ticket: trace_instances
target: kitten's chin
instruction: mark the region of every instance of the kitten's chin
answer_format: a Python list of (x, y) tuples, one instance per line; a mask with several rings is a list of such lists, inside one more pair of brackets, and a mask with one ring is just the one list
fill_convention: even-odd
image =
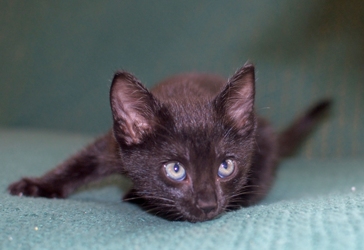
[(192, 223), (201, 222), (212, 220), (218, 218), (221, 214), (205, 214), (201, 216), (191, 216), (185, 217), (185, 221), (192, 222)]

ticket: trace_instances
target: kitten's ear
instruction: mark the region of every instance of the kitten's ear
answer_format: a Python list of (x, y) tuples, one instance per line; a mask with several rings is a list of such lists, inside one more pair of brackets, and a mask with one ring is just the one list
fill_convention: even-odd
[(234, 127), (239, 130), (245, 127), (250, 126), (254, 124), (254, 109), (255, 87), (255, 81), (254, 66), (251, 64), (246, 64), (233, 75), (228, 81), (225, 87), (220, 94), (216, 97), (215, 102), (216, 109), (219, 114), (223, 116), (223, 119), (227, 119), (230, 124)]
[(158, 106), (158, 102), (150, 92), (142, 85), (138, 79), (131, 74), (126, 72), (117, 72), (114, 76), (110, 92), (110, 101), (114, 123), (114, 131), (116, 136), (122, 139), (126, 145), (136, 144), (140, 143), (144, 135), (152, 132), (157, 122), (157, 117), (156, 115)]

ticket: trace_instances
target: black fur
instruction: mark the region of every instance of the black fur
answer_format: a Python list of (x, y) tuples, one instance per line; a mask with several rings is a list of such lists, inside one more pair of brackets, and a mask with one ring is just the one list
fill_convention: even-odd
[[(133, 181), (133, 189), (123, 198), (140, 204), (148, 211), (172, 220), (203, 221), (212, 219), (225, 212), (256, 203), (265, 196), (272, 184), (276, 167), (280, 156), (286, 156), (295, 149), (316, 123), (318, 118), (329, 107), (328, 103), (321, 103), (300, 118), (280, 136), (276, 136), (269, 124), (254, 113), (255, 79), (253, 65), (248, 64), (235, 73), (227, 82), (222, 77), (205, 74), (187, 74), (175, 76), (160, 83), (150, 92), (132, 75), (126, 72), (117, 72), (114, 77), (110, 92), (110, 102), (114, 121), (113, 130), (98, 139), (79, 153), (73, 156), (53, 170), (38, 178), (24, 178), (8, 187), (11, 194), (18, 195), (65, 198), (83, 184), (114, 173), (126, 175)], [(173, 179), (167, 169), (168, 164), (172, 164), (174, 173), (181, 169), (186, 170), (182, 179)], [(233, 170), (226, 175), (221, 175), (219, 171), (227, 169), (228, 161)]]

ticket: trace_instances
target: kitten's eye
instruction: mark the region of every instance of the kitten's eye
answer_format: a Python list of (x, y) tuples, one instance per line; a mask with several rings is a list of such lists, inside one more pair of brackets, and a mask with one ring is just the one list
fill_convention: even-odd
[(182, 165), (180, 163), (176, 162), (172, 162), (170, 163), (164, 165), (164, 166), (166, 174), (169, 178), (176, 181), (180, 181), (184, 180), (186, 176), (186, 172)]
[(224, 178), (228, 177), (229, 176), (233, 173), (235, 168), (235, 164), (233, 160), (227, 159), (222, 162), (219, 167), (218, 172), (219, 177)]

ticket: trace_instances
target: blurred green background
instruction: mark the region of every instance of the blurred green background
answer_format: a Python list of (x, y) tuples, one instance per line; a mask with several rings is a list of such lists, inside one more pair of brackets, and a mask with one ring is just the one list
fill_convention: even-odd
[(364, 100), (364, 3), (359, 0), (346, 1), (338, 0), (313, 0), (301, 1), (295, 0), (217, 1), (142, 1), (40, 1), (0, 1), (0, 127), (9, 128), (57, 130), (96, 135), (105, 131), (111, 126), (111, 116), (108, 101), (108, 91), (114, 71), (122, 69), (132, 72), (149, 87), (165, 77), (177, 73), (188, 71), (205, 71), (218, 73), (227, 77), (247, 61), (255, 63), (257, 70), (257, 94), (256, 109), (261, 115), (270, 119), (276, 128), (281, 129), (305, 108), (322, 97), (331, 97), (336, 101), (330, 118), (319, 128), (301, 151), (303, 157), (356, 157), (364, 154), (364, 121), (363, 114)]

